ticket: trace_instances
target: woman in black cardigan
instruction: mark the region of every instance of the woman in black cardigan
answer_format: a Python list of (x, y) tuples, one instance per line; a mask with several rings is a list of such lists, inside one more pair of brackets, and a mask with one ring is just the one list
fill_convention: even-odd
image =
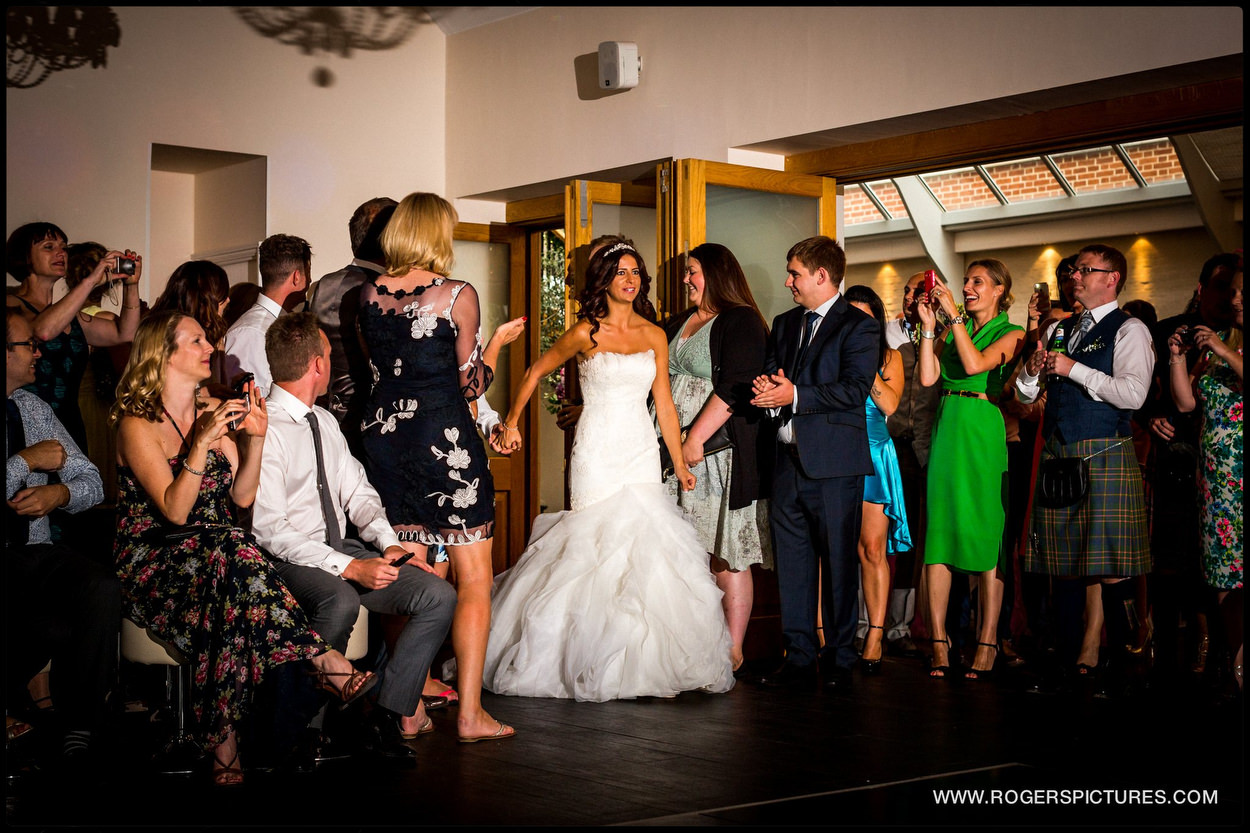
[(760, 471), (772, 458), (759, 450), (762, 441), (766, 451), (770, 432), (760, 430), (764, 412), (750, 405), (752, 380), (763, 371), (768, 330), (735, 256), (724, 246), (706, 242), (689, 253), (683, 279), (692, 308), (670, 319), (664, 327), (669, 340), (669, 368), (673, 394), (683, 429), (683, 459), (698, 481), (694, 491), (682, 492), (670, 476), (670, 488), (688, 514), (711, 558), (711, 566), (724, 597), (723, 603), (733, 643), (731, 658), (736, 671), (741, 665), (743, 642), (753, 603), (752, 563), (772, 569), (772, 556), (766, 497), (771, 473)]

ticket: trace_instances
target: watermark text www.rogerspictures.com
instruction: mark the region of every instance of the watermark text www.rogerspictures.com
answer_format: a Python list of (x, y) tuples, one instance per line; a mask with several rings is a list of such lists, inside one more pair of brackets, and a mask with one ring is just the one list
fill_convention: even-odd
[(1218, 789), (1142, 789), (1038, 788), (1034, 789), (933, 789), (932, 794), (936, 805), (1083, 805), (1087, 806), (1106, 805), (1215, 805), (1219, 803)]

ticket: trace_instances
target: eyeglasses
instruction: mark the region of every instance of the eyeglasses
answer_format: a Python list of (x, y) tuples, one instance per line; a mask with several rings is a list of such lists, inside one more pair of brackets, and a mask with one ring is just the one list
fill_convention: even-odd
[(1061, 277), (1065, 279), (1072, 277), (1078, 272), (1087, 277), (1092, 273), (1113, 273), (1117, 270), (1100, 268), (1088, 266), (1072, 267), (1065, 270), (1061, 273)]
[(28, 346), (32, 351), (39, 350), (44, 342), (33, 338), (25, 341), (6, 342), (6, 349), (10, 350), (18, 346)]

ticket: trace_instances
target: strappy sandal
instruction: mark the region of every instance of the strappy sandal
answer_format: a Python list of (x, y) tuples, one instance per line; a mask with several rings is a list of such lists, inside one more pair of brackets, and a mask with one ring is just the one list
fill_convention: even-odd
[(213, 784), (218, 787), (234, 787), (243, 785), (244, 774), (242, 768), (236, 765), (239, 759), (237, 747), (230, 761), (224, 763), (214, 755), (214, 768), (212, 776)]
[(990, 668), (981, 670), (973, 668), (969, 668), (965, 673), (965, 679), (974, 681), (990, 679), (993, 675), (1000, 650), (998, 643), (993, 643), (977, 642), (979, 646), (986, 647), (994, 649), (994, 659), (991, 664)]
[[(934, 658), (930, 657), (929, 676), (932, 679), (945, 679), (951, 670), (950, 664), (938, 665), (934, 664)], [(949, 638), (941, 639), (935, 639), (931, 638), (929, 641), (934, 644), (943, 643), (947, 646), (949, 664), (949, 655), (952, 648)]]
[(428, 695), (422, 694), (422, 699), (427, 710), (432, 710), (458, 703), (458, 694), (455, 689), (450, 686), (446, 686), (444, 690), (435, 695)]
[(883, 639), (881, 645), (882, 656), (875, 659), (870, 659), (866, 658), (861, 655), (860, 661), (861, 669), (864, 675), (871, 676), (880, 674), (882, 669), (882, 659), (884, 655), (884, 626), (876, 626), (869, 624), (868, 629), (875, 629), (883, 631)]
[[(334, 695), (341, 700), (340, 710), (345, 709), (374, 687), (379, 680), (374, 673), (355, 670), (348, 672), (333, 672), (316, 670), (310, 673), (316, 677), (318, 688)], [(330, 682), (329, 677), (348, 677), (340, 688), (335, 686)]]

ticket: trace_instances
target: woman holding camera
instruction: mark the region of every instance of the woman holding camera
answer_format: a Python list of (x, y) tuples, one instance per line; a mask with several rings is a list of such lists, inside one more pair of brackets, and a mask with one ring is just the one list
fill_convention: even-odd
[(177, 649), (192, 667), (191, 705), (198, 733), (213, 749), (213, 782), (222, 787), (242, 783), (236, 729), (246, 717), (261, 680), (290, 662), (309, 660), (321, 686), (346, 704), (358, 698), (377, 682), (373, 674), (360, 672), (309, 628), (305, 616), (250, 534), (235, 525), (234, 508), (251, 506), (257, 492), (268, 411), (253, 382), (245, 388), (245, 397), (222, 400), (201, 396), (201, 385), (211, 376), (210, 359), (215, 349), (196, 320), (174, 310), (150, 314), (138, 329), (130, 358), (122, 376), (110, 419), (118, 433), (119, 499), (115, 555), (122, 588), (125, 615)]
[[(87, 450), (86, 429), (78, 403), (79, 387), (88, 361), (89, 347), (110, 347), (132, 341), (140, 318), (138, 284), (142, 274), (142, 258), (130, 250), (105, 252), (87, 278), (70, 289), (61, 299), (53, 301), (57, 283), (66, 278), (69, 262), (66, 233), (50, 222), (25, 223), (11, 233), (7, 242), (7, 270), (21, 285), (7, 297), (7, 306), (19, 308), (25, 318), (31, 322), (42, 354), (36, 366), (36, 379), (33, 391), (53, 408), (56, 415), (82, 449)], [(117, 280), (124, 284), (120, 316), (85, 313), (89, 297), (97, 287)]]
[[(1199, 449), (1198, 484), (1202, 538), (1202, 570), (1206, 584), (1216, 590), (1237, 689), (1242, 689), (1243, 567), (1242, 506), (1244, 363), (1242, 273), (1240, 265), (1232, 280), (1234, 321), (1227, 333), (1220, 334), (1203, 325), (1178, 328), (1168, 339), (1172, 397), (1179, 411), (1191, 412), (1201, 404), (1202, 418)], [(1185, 353), (1192, 349), (1201, 355), (1192, 372), (1188, 371)]]
[[(949, 290), (939, 282), (917, 307), (921, 323), (920, 360), (921, 383), (928, 387), (942, 381), (942, 396), (935, 419), (928, 473), (929, 512), (924, 545), (933, 659), (929, 676), (944, 677), (949, 673), (951, 644), (947, 633), (946, 618), (953, 573), (979, 575), (978, 647), (966, 678), (978, 679), (991, 673), (999, 651), (997, 630), (1004, 586), (999, 563), (1006, 516), (1001, 484), (1008, 465), (1004, 419), (989, 393), (998, 396), (1023, 347), (1024, 328), (1010, 323), (1006, 311), (1012, 302), (1012, 279), (1006, 265), (994, 258), (969, 263), (963, 283), (963, 311), (958, 308)], [(935, 344), (936, 311), (940, 307), (952, 323), (939, 346)], [(976, 522), (970, 522), (970, 512), (976, 512)]]

